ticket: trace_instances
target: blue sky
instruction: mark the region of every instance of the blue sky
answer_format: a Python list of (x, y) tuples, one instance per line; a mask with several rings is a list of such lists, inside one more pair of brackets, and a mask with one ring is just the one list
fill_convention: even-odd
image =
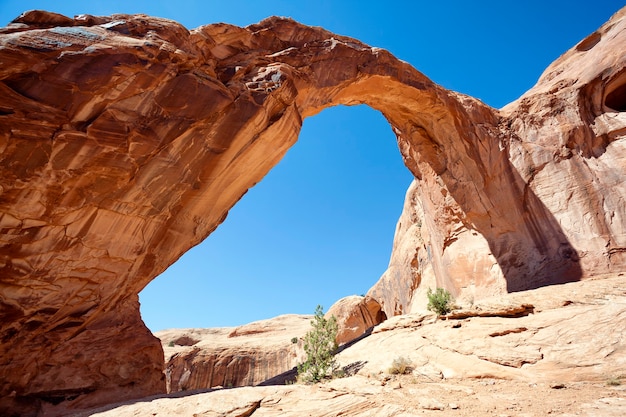
[[(386, 269), (391, 250), (393, 235), (406, 189), (412, 178), (402, 163), (391, 129), (381, 115), (366, 107), (335, 107), (305, 120), (299, 141), (279, 164), (231, 210), (226, 221), (205, 241), (190, 251), (140, 293), (143, 319), (152, 331), (168, 328), (233, 326), (286, 313), (312, 313), (318, 303), (327, 308), (342, 296), (365, 293)], [(272, 15), (289, 16), (305, 24), (320, 26), (339, 34), (354, 37), (370, 45), (385, 48), (446, 88), (471, 95), (498, 109), (517, 98), (534, 84), (544, 69), (561, 54), (592, 32), (624, 5), (622, 1), (422, 1), (269, 1), (156, 1), (58, 1), (0, 0), (0, 24), (5, 24), (27, 9), (46, 9), (70, 16), (81, 14), (143, 13), (175, 20), (191, 29), (204, 24), (224, 22), (245, 26)]]

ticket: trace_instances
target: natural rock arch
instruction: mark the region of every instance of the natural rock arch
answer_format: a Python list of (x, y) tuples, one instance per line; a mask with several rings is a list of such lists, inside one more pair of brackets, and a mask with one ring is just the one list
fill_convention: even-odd
[[(597, 176), (624, 154), (613, 143), (623, 139), (624, 118), (602, 103), (605, 85), (612, 83), (606, 99), (618, 108), (625, 53), (616, 59), (610, 52), (624, 44), (623, 10), (598, 32), (599, 39), (567, 54), (547, 70), (539, 84), (519, 101), (500, 111), (436, 85), (416, 70), (385, 51), (286, 19), (272, 18), (244, 29), (219, 23), (189, 31), (174, 22), (140, 15), (80, 16), (74, 19), (43, 12), (28, 12), (2, 31), (0, 57), (1, 226), (0, 331), (0, 409), (25, 413), (48, 407), (60, 412), (164, 391), (161, 347), (139, 318), (137, 294), (147, 283), (217, 227), (240, 197), (272, 168), (296, 140), (303, 118), (335, 104), (366, 104), (382, 112), (395, 131), (405, 163), (417, 179), (410, 190), (396, 238), (400, 242), (387, 275), (369, 292), (382, 303), (388, 315), (412, 310), (412, 300), (426, 284), (445, 286), (458, 294), (478, 295), (531, 288), (624, 268), (624, 173)], [(567, 220), (583, 206), (598, 207), (592, 195), (602, 195), (602, 210), (589, 210), (583, 225)], [(557, 191), (583, 177), (587, 185), (564, 196)], [(549, 170), (558, 183), (538, 181)]]

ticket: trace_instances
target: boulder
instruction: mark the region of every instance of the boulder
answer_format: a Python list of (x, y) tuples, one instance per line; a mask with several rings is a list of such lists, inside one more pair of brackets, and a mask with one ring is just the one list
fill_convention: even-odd
[(364, 297), (355, 295), (342, 298), (332, 305), (326, 314), (327, 318), (333, 316), (337, 319), (338, 329), (336, 340), (339, 345), (348, 343), (364, 335), (375, 326), (383, 322), (386, 318), (386, 314), (382, 311), (379, 303), (370, 297)]

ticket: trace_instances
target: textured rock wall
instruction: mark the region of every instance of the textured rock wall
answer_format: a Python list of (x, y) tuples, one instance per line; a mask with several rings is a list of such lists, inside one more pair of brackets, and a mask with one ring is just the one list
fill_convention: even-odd
[[(368, 294), (382, 302), (388, 316), (425, 309), (427, 287), (443, 286), (451, 290), (461, 304), (502, 292), (536, 288), (550, 284), (576, 280), (612, 271), (623, 271), (626, 264), (626, 53), (626, 14), (623, 8), (612, 19), (557, 60), (546, 70), (534, 88), (498, 112), (498, 133), (490, 136), (500, 151), (487, 152), (483, 148), (477, 160), (485, 169), (485, 174), (477, 181), (459, 180), (457, 184), (466, 186), (480, 196), (485, 211), (470, 211), (441, 175), (418, 176), (407, 192), (404, 209), (398, 223), (389, 268)], [(507, 162), (499, 163), (499, 156), (506, 156)], [(469, 147), (466, 158), (473, 154)]]
[[(236, 387), (275, 383), (283, 384), (295, 377), (294, 368), (306, 360), (302, 338), (311, 330), (312, 316), (284, 315), (270, 319), (258, 321), (234, 328), (192, 329), (178, 329), (159, 331), (155, 335), (161, 340), (165, 355), (165, 370), (167, 393), (217, 387)], [(369, 297), (349, 296), (338, 301), (327, 311), (326, 316), (334, 315), (337, 319), (338, 327), (337, 343), (342, 344), (350, 342), (366, 333), (386, 318), (379, 303)]]
[(140, 15), (80, 16), (73, 19), (44, 12), (28, 12), (0, 32), (0, 385), (0, 412), (57, 414), (117, 399), (132, 398), (165, 391), (161, 346), (140, 321), (136, 295), (152, 279), (217, 227), (240, 197), (275, 165), (297, 138), (303, 119), (335, 104), (366, 104), (382, 112), (394, 129), (406, 165), (416, 177), (397, 233), (397, 243), (388, 272), (369, 293), (382, 304), (388, 315), (412, 310), (425, 285), (447, 286), (457, 295), (512, 291), (583, 278), (588, 275), (625, 268), (624, 185), (624, 14), (622, 10), (606, 25), (554, 64), (531, 92), (501, 111), (437, 86), (418, 71), (383, 50), (286, 19), (272, 18), (244, 29), (219, 23), (189, 31), (175, 22)]
[[(176, 329), (157, 332), (156, 336), (161, 339), (165, 355), (165, 368), (167, 392), (174, 392), (217, 387), (234, 387), (258, 385), (291, 370), (305, 360), (301, 339), (310, 329), (311, 316), (284, 315), (274, 318), (260, 321), (233, 328), (199, 329)], [(291, 339), (297, 339), (298, 343), (293, 343)]]

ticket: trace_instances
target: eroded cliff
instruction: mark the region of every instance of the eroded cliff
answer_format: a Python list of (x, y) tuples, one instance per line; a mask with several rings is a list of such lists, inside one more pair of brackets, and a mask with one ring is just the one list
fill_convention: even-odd
[(253, 386), (263, 383), (291, 370), (304, 361), (305, 357), (301, 339), (310, 329), (311, 316), (291, 315), (285, 315), (263, 320), (232, 328), (194, 329), (176, 329), (160, 331), (155, 334), (161, 341), (165, 354), (165, 373), (168, 393), (217, 387), (230, 387)]
[(73, 19), (45, 12), (28, 12), (0, 32), (0, 228), (0, 410), (22, 414), (46, 411), (52, 414), (165, 391), (162, 349), (139, 318), (137, 293), (152, 279), (221, 224), (229, 209), (276, 164), (297, 138), (303, 119), (329, 106), (366, 104), (382, 112), (394, 129), (404, 161), (416, 179), (407, 196), (389, 271), (369, 293), (382, 304), (387, 316), (412, 310), (425, 286), (446, 286), (458, 295), (475, 297), (581, 279), (592, 274), (626, 269), (624, 220), (625, 172), (625, 10), (551, 66), (534, 89), (500, 112), (468, 97), (445, 90), (386, 51), (287, 19), (271, 18), (245, 29), (218, 23), (190, 31), (172, 21), (139, 15), (79, 16)]
[[(519, 99), (498, 111), (498, 134), (484, 133), (499, 150), (468, 146), (466, 156), (454, 160), (454, 164), (466, 164), (468, 156), (484, 169), (484, 175), (478, 180), (467, 181), (459, 175), (454, 183), (445, 180), (446, 173), (426, 176), (418, 176), (407, 191), (403, 212), (398, 223), (389, 268), (368, 294), (380, 301), (389, 316), (423, 309), (426, 304), (426, 289), (441, 286), (450, 289), (461, 304), (507, 291), (517, 291), (576, 280), (608, 272), (624, 271), (626, 263), (626, 112), (626, 31), (625, 10), (623, 9), (608, 22), (554, 62), (543, 74), (536, 85)], [(468, 211), (467, 201), (450, 187), (467, 187), (481, 202)], [(506, 162), (498, 161), (501, 156), (508, 158)]]

